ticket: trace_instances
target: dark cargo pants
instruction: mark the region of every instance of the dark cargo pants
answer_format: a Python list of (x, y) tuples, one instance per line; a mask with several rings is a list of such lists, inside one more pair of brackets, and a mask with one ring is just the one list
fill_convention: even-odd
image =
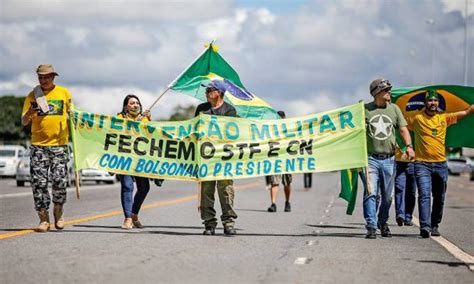
[(222, 211), (221, 219), (223, 226), (234, 226), (234, 219), (237, 218), (237, 215), (233, 208), (234, 199), (234, 195), (233, 180), (220, 180), (216, 181), (203, 181), (201, 184), (201, 199), (200, 203), (201, 211), (201, 218), (204, 222), (202, 223), (206, 226), (216, 227), (217, 225), (216, 212), (214, 208), (215, 196), (215, 191), (217, 186), (217, 190)]

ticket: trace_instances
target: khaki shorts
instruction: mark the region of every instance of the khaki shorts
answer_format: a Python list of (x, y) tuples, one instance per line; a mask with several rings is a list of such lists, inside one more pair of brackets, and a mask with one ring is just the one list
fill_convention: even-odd
[(290, 174), (284, 174), (282, 175), (274, 175), (270, 176), (270, 184), (273, 186), (278, 186), (281, 181), (283, 185), (286, 186), (290, 185), (292, 182), (292, 175)]

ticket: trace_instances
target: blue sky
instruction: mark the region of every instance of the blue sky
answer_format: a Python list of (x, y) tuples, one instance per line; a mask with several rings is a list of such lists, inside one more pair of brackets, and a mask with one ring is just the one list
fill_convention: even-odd
[[(202, 1), (106, 0), (38, 0), (34, 1), (12, 0), (0, 0), (0, 95), (12, 94), (23, 97), (38, 83), (34, 71), (39, 63), (52, 63), (60, 75), (55, 82), (70, 89), (74, 103), (84, 110), (112, 114), (118, 113), (125, 94), (134, 93), (139, 96), (145, 106), (150, 105), (166, 87), (202, 50), (205, 43), (216, 39), (222, 56), (234, 67), (246, 87), (276, 108), (285, 110), (289, 117), (327, 110), (356, 102), (361, 99), (369, 101), (368, 84), (377, 77), (386, 77), (399, 87), (431, 84), (463, 84), (464, 56), (464, 0), (351, 0), (329, 1), (324, 0), (266, 1), (206, 0)], [(194, 99), (175, 93), (169, 93), (151, 110), (154, 118), (167, 118), (178, 104), (198, 104)], [(469, 85), (474, 85), (474, 0), (469, 0), (468, 25)]]

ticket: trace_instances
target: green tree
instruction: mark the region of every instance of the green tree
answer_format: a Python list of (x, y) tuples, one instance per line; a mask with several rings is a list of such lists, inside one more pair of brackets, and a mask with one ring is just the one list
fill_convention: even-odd
[(183, 106), (179, 105), (174, 108), (174, 113), (170, 116), (169, 120), (172, 121), (177, 121), (186, 120), (191, 118), (194, 117), (195, 109), (196, 107), (193, 105)]
[(0, 136), (2, 140), (7, 142), (12, 141), (16, 141), (28, 139), (30, 131), (29, 127), (23, 127), (21, 123), (21, 116), (22, 112), (23, 104), (25, 97), (18, 97), (12, 95), (0, 96)]

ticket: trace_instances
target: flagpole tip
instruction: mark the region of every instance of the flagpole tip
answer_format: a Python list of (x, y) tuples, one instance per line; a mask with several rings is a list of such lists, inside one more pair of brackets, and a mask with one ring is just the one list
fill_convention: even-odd
[(213, 51), (217, 53), (219, 49), (219, 47), (218, 46), (214, 44), (214, 41), (208, 44), (205, 44), (204, 46), (207, 50), (210, 46), (211, 47)]

